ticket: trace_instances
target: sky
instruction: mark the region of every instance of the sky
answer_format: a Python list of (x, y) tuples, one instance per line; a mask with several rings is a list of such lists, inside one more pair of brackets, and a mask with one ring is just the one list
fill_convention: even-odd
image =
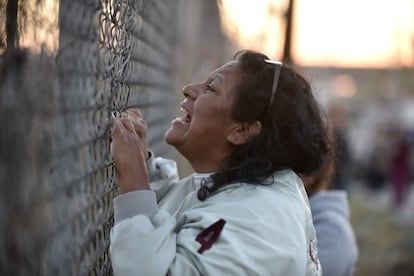
[[(378, 68), (391, 67), (414, 67), (414, 0), (296, 0), (294, 17), (293, 44), (292, 50), (294, 61), (300, 65), (309, 66), (368, 67)], [(223, 20), (223, 29), (237, 41), (242, 48), (252, 48), (263, 51), (273, 58), (280, 59), (282, 55), (284, 31), (285, 25), (282, 15), (287, 6), (287, 0), (222, 0), (220, 10)]]

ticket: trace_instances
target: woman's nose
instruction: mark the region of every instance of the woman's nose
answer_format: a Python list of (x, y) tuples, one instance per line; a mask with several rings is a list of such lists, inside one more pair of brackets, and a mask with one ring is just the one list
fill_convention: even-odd
[(182, 92), (184, 96), (186, 99), (195, 100), (197, 97), (199, 93), (200, 88), (199, 85), (195, 84), (184, 85)]

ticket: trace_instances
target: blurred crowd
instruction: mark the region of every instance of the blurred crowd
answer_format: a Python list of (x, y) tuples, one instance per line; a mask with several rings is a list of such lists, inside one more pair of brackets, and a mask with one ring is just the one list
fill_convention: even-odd
[(412, 184), (414, 180), (414, 175), (412, 172), (414, 168), (414, 158), (412, 158), (414, 151), (414, 129), (410, 129), (400, 122), (395, 120), (376, 124), (371, 128), (371, 133), (370, 138), (364, 141), (366, 150), (364, 152), (362, 158), (355, 157), (352, 148), (355, 139), (351, 141), (349, 133), (350, 124), (347, 120), (347, 115), (342, 105), (334, 104), (329, 107), (328, 116), (332, 122), (336, 144), (337, 165), (335, 178), (332, 184), (332, 189), (352, 190), (352, 185), (361, 184), (366, 188), (373, 192), (388, 190), (390, 205), (396, 211), (402, 209), (407, 199)]
[(412, 180), (412, 174), (410, 174), (412, 163), (410, 158), (414, 141), (413, 137), (414, 132), (405, 128), (398, 124), (392, 124), (381, 127), (376, 130), (373, 143), (374, 148), (368, 160), (365, 178), (367, 186), (374, 190), (382, 189), (389, 184), (392, 191), (392, 199), (393, 207), (397, 209), (402, 207), (405, 201), (409, 186)]

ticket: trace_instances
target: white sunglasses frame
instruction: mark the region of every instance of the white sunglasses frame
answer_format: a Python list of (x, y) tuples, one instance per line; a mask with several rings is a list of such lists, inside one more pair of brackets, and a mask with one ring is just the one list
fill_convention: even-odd
[(275, 65), (274, 77), (273, 78), (272, 88), (271, 95), (269, 103), (269, 112), (274, 98), (274, 96), (276, 93), (277, 88), (279, 80), (280, 74), (283, 64), (282, 62), (273, 60), (265, 59), (264, 60), (266, 63)]
[(283, 65), (283, 63), (279, 61), (277, 61), (265, 59), (264, 61), (269, 64), (271, 64), (275, 65), (274, 78), (273, 77), (272, 92), (271, 96), (273, 99), (273, 97), (276, 92), (277, 87), (281, 70)]

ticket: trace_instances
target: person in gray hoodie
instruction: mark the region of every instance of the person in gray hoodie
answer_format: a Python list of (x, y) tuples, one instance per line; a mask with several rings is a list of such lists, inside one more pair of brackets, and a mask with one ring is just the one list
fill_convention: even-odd
[(318, 253), (324, 276), (349, 276), (354, 274), (358, 258), (359, 252), (357, 243), (354, 231), (350, 222), (350, 211), (347, 192), (344, 190), (334, 190), (329, 188), (334, 175), (334, 148), (331, 146), (329, 157), (323, 167), (317, 172), (310, 176), (301, 176), (305, 186), (306, 191), (309, 197), (310, 206), (317, 237), (317, 245)]

